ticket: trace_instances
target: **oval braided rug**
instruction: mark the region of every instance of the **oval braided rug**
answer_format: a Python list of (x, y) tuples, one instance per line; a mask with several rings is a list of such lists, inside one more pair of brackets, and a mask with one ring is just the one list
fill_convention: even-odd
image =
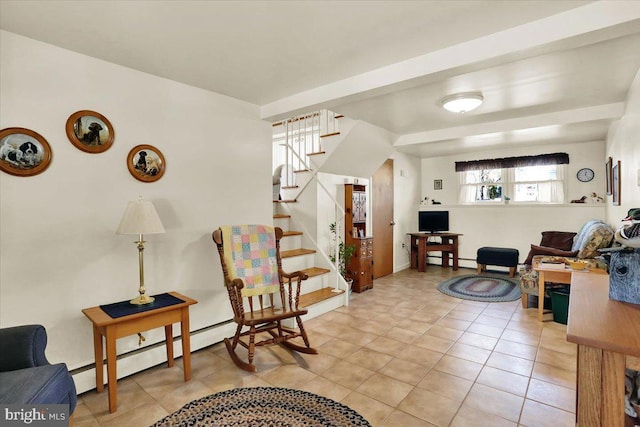
[(346, 406), (327, 398), (304, 391), (284, 388), (268, 387), (256, 387), (254, 388), (238, 388), (214, 394), (191, 402), (172, 414), (155, 423), (152, 427), (185, 426), (244, 426), (248, 427), (261, 426), (370, 426), (368, 422), (358, 413)]
[(437, 288), (439, 291), (447, 295), (467, 300), (490, 302), (498, 302), (513, 301), (519, 299), (521, 295), (519, 284), (512, 280), (499, 277), (494, 277), (474, 274), (458, 276), (447, 280), (439, 284)]

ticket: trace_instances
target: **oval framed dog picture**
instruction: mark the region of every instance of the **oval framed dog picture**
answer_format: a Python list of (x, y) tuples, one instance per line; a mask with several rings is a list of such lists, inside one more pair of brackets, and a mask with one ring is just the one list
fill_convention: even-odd
[(50, 146), (46, 140), (39, 134), (29, 129), (13, 127), (0, 130), (0, 170), (12, 175), (21, 176), (31, 176), (39, 174), (48, 168), (52, 158), (52, 154)]
[(90, 153), (101, 153), (109, 149), (113, 143), (114, 139), (114, 131), (110, 122), (101, 114), (93, 111), (85, 110), (81, 110), (71, 115), (66, 122), (66, 132), (68, 137), (72, 144), (81, 150)]
[(129, 153), (127, 159), (127, 166), (132, 176), (137, 179), (144, 182), (154, 182), (160, 179), (164, 174), (166, 167), (165, 159), (162, 153), (156, 148), (150, 145), (143, 145), (135, 146)]

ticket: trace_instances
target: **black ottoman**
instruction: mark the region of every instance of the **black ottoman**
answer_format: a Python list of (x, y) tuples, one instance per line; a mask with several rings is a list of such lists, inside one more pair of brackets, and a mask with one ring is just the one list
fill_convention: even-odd
[(519, 252), (517, 249), (492, 247), (483, 247), (478, 249), (477, 254), (477, 270), (478, 274), (486, 270), (486, 265), (491, 265), (509, 267), (509, 276), (514, 277), (518, 262)]

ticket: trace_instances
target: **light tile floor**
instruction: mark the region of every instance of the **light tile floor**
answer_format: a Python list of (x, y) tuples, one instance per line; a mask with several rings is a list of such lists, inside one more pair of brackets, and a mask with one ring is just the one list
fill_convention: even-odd
[(537, 323), (535, 309), (522, 310), (520, 301), (501, 303), (478, 303), (449, 297), (437, 291), (436, 285), (450, 276), (474, 272), (465, 268), (456, 272), (429, 265), (426, 273), (407, 270), (376, 280), (373, 289), (360, 294), (354, 294), (350, 305), (305, 322), (313, 346), (320, 350), (318, 355), (294, 354), (280, 347), (260, 348), (256, 354), (257, 373), (253, 374), (240, 370), (233, 365), (222, 343), (194, 352), (192, 358), (193, 380), (184, 383), (181, 358), (172, 369), (159, 366), (118, 381), (118, 412), (108, 414), (106, 393), (87, 392), (80, 396), (74, 419), (74, 426), (147, 426), (180, 408), (192, 400), (235, 387), (272, 386), (302, 389), (339, 401), (359, 412), (374, 426), (529, 426), (575, 426), (576, 346), (566, 341), (566, 326), (549, 321)]

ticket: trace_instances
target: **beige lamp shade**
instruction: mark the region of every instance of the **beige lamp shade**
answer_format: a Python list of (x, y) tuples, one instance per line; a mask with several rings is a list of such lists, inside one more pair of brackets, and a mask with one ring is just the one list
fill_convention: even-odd
[(140, 199), (139, 201), (133, 201), (129, 202), (116, 232), (116, 234), (134, 235), (149, 234), (154, 234), (165, 233), (165, 230), (155, 209), (151, 202)]

